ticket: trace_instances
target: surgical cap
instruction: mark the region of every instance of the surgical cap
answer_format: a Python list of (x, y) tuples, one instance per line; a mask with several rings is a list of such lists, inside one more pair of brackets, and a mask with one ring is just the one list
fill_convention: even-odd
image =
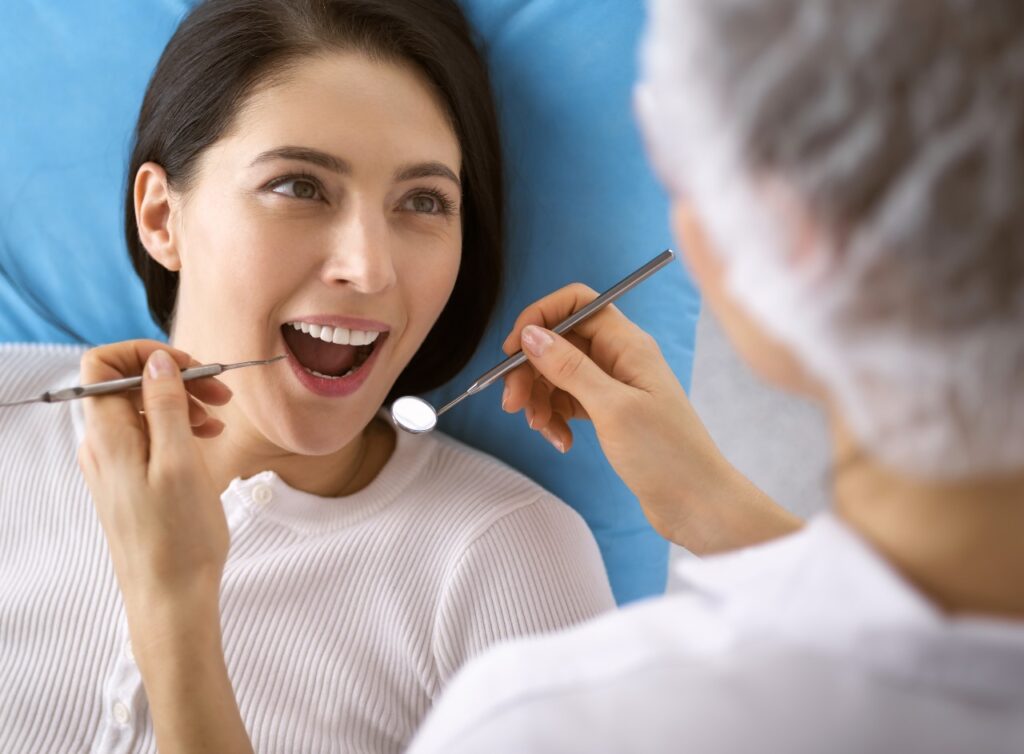
[(691, 202), (725, 265), (729, 293), (772, 334), (788, 345), (828, 391), (831, 400), (864, 449), (895, 468), (934, 479), (981, 475), (1024, 469), (1024, 1), (1006, 0), (652, 0), (635, 103), (651, 156), (670, 192)]

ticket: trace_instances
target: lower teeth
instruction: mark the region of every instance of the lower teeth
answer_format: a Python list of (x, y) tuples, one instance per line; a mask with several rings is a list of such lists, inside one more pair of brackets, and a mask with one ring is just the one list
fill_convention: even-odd
[(341, 379), (354, 373), (359, 368), (357, 367), (350, 369), (342, 375), (330, 375), (319, 373), (318, 371), (303, 367), (307, 372), (318, 377), (326, 379)]

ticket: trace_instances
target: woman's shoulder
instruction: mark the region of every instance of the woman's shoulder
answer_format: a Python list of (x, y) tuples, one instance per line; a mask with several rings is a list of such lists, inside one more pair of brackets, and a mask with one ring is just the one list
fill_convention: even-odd
[(76, 362), (89, 347), (88, 345), (71, 343), (21, 342), (1, 342), (0, 347), (0, 355), (21, 355), (27, 358), (46, 360), (72, 360)]
[(445, 436), (435, 436), (432, 461), (425, 473), (427, 488), (445, 491), (432, 513), (446, 520), (435, 542), (435, 552), (444, 552), (444, 583), (437, 611), (435, 652), (441, 677), (446, 680), (468, 659), (497, 642), (525, 635), (549, 632), (580, 623), (614, 607), (614, 601), (596, 540), (584, 520), (574, 509), (524, 475), (496, 459)]
[(608, 587), (596, 541), (587, 523), (575, 509), (539, 484), (498, 459), (437, 432), (411, 439), (427, 458), (408, 489), (416, 491), (406, 496), (405, 507), (420, 525), (444, 532), (436, 543), (455, 563), (483, 559), (506, 563), (511, 552), (522, 562), (533, 560), (538, 567), (548, 567), (552, 560), (569, 558), (592, 567)]
[[(80, 417), (75, 414), (78, 401), (53, 404), (35, 403), (2, 409), (0, 416), (0, 477), (23, 479), (26, 489), (36, 489), (38, 485), (66, 479), (67, 470), (73, 468), (74, 453), (81, 430)], [(0, 402), (19, 401), (40, 396), (44, 392), (78, 384), (80, 357), (87, 347), (57, 344), (0, 343)]]
[(0, 402), (31, 397), (54, 388), (71, 386), (77, 378), (81, 356), (89, 347), (82, 345), (43, 343), (0, 343)]

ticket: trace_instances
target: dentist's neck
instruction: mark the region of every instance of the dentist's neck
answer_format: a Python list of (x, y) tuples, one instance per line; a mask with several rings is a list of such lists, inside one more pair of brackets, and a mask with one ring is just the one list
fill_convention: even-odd
[(873, 547), (940, 608), (950, 613), (984, 614), (1024, 619), (1024, 505), (1024, 470), (998, 478), (943, 482), (910, 478), (885, 467), (858, 449), (845, 427), (837, 424), (834, 428), (836, 456), (834, 495), (836, 513), (871, 543)]

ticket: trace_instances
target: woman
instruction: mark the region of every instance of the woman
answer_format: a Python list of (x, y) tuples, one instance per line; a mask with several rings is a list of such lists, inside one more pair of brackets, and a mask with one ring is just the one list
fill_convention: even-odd
[[(68, 348), (6, 347), (1, 383), (19, 395), (141, 372), (160, 378), (139, 396), (12, 410), (0, 434), (2, 615), (0, 751), (149, 751), (171, 747), (179, 727), (174, 719), (147, 714), (183, 688), (198, 701), (208, 678), (231, 677), (207, 711), (247, 732), (263, 751), (394, 751), (403, 748), (438, 694), (465, 660), (502, 638), (566, 627), (614, 606), (593, 536), (572, 510), (509, 469), (442, 437), (401, 437), (377, 414), (390, 393), (427, 391), (457, 372), (475, 347), (496, 295), (500, 265), (502, 198), (498, 141), (486, 73), (454, 2), (210, 0), (191, 11), (165, 49), (141, 107), (128, 182), (125, 237), (154, 314), (174, 347), (142, 340), (85, 352)], [(190, 363), (270, 358), (282, 353), (285, 361), (190, 384), (187, 403), (176, 370)], [(215, 662), (174, 663), (171, 674), (152, 681), (148, 668), (185, 647), (215, 650)], [(174, 542), (153, 536), (141, 518), (155, 513)], [(181, 432), (165, 432), (164, 416), (181, 411)]]

